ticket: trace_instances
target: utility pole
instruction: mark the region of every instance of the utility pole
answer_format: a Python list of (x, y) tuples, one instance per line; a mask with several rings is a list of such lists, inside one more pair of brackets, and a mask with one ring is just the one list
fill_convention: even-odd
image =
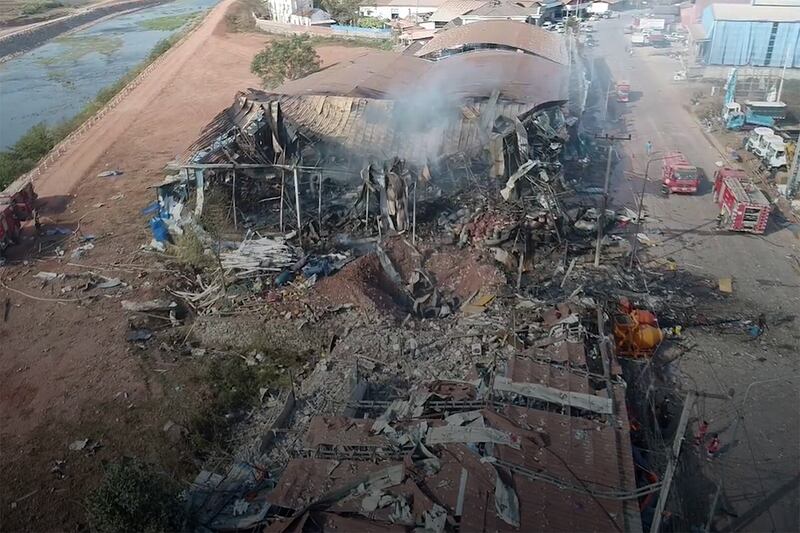
[(603, 229), (605, 222), (605, 214), (607, 207), (611, 165), (611, 158), (614, 145), (614, 141), (625, 140), (631, 140), (630, 134), (625, 136), (618, 136), (606, 134), (602, 136), (594, 136), (598, 139), (603, 139), (609, 142), (603, 192), (602, 205), (597, 221), (597, 235), (594, 265), (597, 268), (600, 264), (600, 254), (601, 242), (603, 234)]
[(787, 184), (786, 197), (790, 199), (794, 198), (800, 188), (800, 136), (799, 134), (795, 147), (793, 160), (791, 164)]
[(689, 415), (695, 401), (695, 394), (690, 391), (685, 398), (683, 408), (674, 439), (663, 480), (653, 519), (649, 533), (658, 533), (662, 522), (662, 514), (664, 510), (670, 490), (672, 481), (676, 470), (682, 444), (688, 423)]

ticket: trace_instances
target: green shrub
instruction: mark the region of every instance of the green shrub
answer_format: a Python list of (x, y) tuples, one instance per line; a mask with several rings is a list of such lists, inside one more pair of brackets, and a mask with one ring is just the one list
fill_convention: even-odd
[(134, 458), (123, 458), (121, 462), (106, 465), (103, 479), (100, 486), (89, 494), (86, 501), (87, 513), (91, 529), (98, 532), (120, 533), (176, 531), (180, 530), (183, 522), (183, 507), (177, 495), (179, 488), (174, 482), (156, 471), (150, 466)]
[(51, 0), (45, 0), (43, 1), (31, 2), (23, 6), (21, 12), (24, 15), (29, 16), (39, 14), (49, 10), (65, 6), (62, 2)]

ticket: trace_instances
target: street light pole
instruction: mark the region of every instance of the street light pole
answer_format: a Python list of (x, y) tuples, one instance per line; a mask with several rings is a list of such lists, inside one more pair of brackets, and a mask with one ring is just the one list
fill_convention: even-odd
[(640, 232), (643, 207), (643, 201), (646, 190), (646, 186), (648, 182), (648, 176), (650, 164), (655, 161), (659, 161), (664, 159), (667, 157), (663, 156), (662, 157), (652, 158), (649, 159), (646, 164), (641, 193), (639, 199), (636, 222), (636, 232), (634, 235), (630, 260), (629, 264), (629, 268), (633, 268), (634, 259), (636, 255), (638, 244), (638, 233)]
[(600, 253), (602, 234), (605, 222), (605, 214), (608, 202), (608, 194), (610, 178), (611, 163), (611, 159), (613, 147), (613, 142), (617, 140), (630, 140), (632, 136), (617, 136), (605, 134), (604, 136), (598, 136), (595, 138), (606, 139), (609, 143), (606, 170), (604, 180), (603, 196), (602, 207), (597, 220), (597, 234), (595, 255), (594, 262), (594, 267), (599, 267), (600, 263)]

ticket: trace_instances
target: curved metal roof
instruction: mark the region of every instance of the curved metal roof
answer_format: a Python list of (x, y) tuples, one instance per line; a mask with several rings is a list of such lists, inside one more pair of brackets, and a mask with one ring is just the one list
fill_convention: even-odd
[(481, 21), (455, 27), (439, 32), (424, 46), (415, 55), (419, 57), (424, 57), (441, 55), (443, 51), (476, 48), (484, 46), (504, 47), (516, 50), (521, 50), (529, 54), (539, 56), (563, 65), (568, 64), (568, 58), (564, 36), (527, 23), (505, 20), (494, 20), (490, 21)]

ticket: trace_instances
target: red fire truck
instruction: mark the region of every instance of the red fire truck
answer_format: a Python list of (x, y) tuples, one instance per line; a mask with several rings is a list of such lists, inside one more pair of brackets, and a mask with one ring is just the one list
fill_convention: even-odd
[(621, 81), (616, 84), (616, 96), (617, 102), (625, 103), (629, 101), (630, 83), (626, 81)]
[(10, 188), (0, 194), (0, 257), (7, 247), (18, 242), (21, 229), (21, 222), (34, 217), (34, 204), (37, 198), (31, 183), (28, 182), (14, 189)]
[(662, 168), (662, 191), (665, 193), (687, 193), (691, 194), (696, 192), (699, 185), (699, 171), (697, 167), (691, 164), (685, 156), (680, 152), (668, 152), (663, 159)]
[(771, 209), (770, 203), (765, 196), (746, 175), (745, 170), (724, 167), (716, 171), (713, 192), (713, 200), (721, 207), (718, 219), (718, 228), (723, 229), (761, 234), (765, 231)]

